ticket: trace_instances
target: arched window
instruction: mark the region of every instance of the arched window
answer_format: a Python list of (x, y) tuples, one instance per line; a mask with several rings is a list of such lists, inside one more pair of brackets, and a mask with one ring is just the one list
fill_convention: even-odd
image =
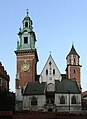
[(74, 96), (72, 96), (71, 100), (71, 104), (76, 104), (76, 97)]
[(53, 69), (53, 75), (55, 75), (55, 69)]
[(25, 27), (28, 27), (28, 22), (25, 22)]
[(69, 59), (69, 64), (71, 64), (71, 59)]
[(76, 59), (74, 57), (74, 63), (76, 63)]
[(55, 91), (55, 87), (54, 84), (50, 83), (47, 85), (47, 92), (52, 92), (53, 91), (54, 92)]
[(48, 69), (46, 69), (46, 75), (48, 75)]
[(31, 101), (31, 105), (37, 105), (37, 101), (36, 97), (32, 97)]
[(27, 44), (28, 42), (28, 37), (24, 37), (24, 44)]
[(62, 95), (60, 98), (60, 104), (65, 104), (65, 97)]

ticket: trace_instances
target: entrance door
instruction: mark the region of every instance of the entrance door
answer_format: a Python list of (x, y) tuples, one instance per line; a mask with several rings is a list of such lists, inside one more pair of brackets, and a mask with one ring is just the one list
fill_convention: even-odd
[(49, 107), (48, 112), (52, 112), (52, 108), (50, 108)]

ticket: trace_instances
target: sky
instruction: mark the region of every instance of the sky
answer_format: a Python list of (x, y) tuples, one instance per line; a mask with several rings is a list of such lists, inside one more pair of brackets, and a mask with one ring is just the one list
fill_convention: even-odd
[(29, 9), (29, 15), (33, 22), (33, 29), (36, 34), (36, 40), (37, 38), (36, 46), (38, 53), (39, 61), (37, 65), (38, 74), (40, 74), (49, 56), (50, 52), (59, 69), (61, 73), (65, 73), (66, 65), (66, 57), (70, 50), (73, 42), (74, 46), (77, 52), (80, 56), (80, 64), (82, 65), (81, 70), (81, 81), (82, 91), (83, 91), (87, 90), (87, 39), (87, 0), (11, 0), (5, 1), (7, 0), (1, 0), (0, 3), (0, 60), (5, 69), (9, 75), (10, 77), (10, 91), (16, 92), (15, 91), (15, 87), (16, 67), (16, 56), (14, 52), (16, 50), (17, 46), (17, 40), (19, 39), (18, 34), (17, 36), (20, 27), (22, 27), (22, 21), (23, 19), (26, 15), (26, 9)]

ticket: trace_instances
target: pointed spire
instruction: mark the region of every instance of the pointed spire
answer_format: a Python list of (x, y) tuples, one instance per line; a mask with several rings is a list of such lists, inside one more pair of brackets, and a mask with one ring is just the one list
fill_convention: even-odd
[(70, 53), (71, 54), (76, 54), (77, 56), (77, 53), (75, 49), (73, 44), (72, 43), (72, 47)]
[(80, 57), (76, 51), (74, 47), (74, 43), (72, 43), (72, 47), (68, 55), (67, 56), (67, 57), (72, 54), (77, 55)]

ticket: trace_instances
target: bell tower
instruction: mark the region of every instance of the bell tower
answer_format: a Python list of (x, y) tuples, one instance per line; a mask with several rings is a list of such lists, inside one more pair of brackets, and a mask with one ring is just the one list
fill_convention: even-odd
[(81, 87), (80, 74), (81, 65), (79, 63), (80, 56), (78, 55), (74, 47), (74, 45), (72, 45), (72, 47), (69, 53), (66, 58), (67, 62), (66, 75), (67, 78), (72, 80), (76, 80), (77, 83), (79, 87)]
[(33, 30), (33, 26), (32, 28), (33, 23), (31, 19), (28, 15), (28, 11), (27, 10), (27, 15), (25, 17), (22, 22), (23, 26), (23, 27), (19, 29), (18, 35), (19, 37), (19, 41), (17, 43), (17, 50), (15, 51), (17, 62), (17, 70), (16, 75), (17, 73), (16, 80), (16, 89), (20, 87), (21, 88), (25, 86), (27, 86), (25, 85), (29, 82), (33, 82), (37, 79), (35, 79), (37, 74), (37, 66), (38, 58), (37, 51), (35, 47), (36, 38), (35, 33)]

